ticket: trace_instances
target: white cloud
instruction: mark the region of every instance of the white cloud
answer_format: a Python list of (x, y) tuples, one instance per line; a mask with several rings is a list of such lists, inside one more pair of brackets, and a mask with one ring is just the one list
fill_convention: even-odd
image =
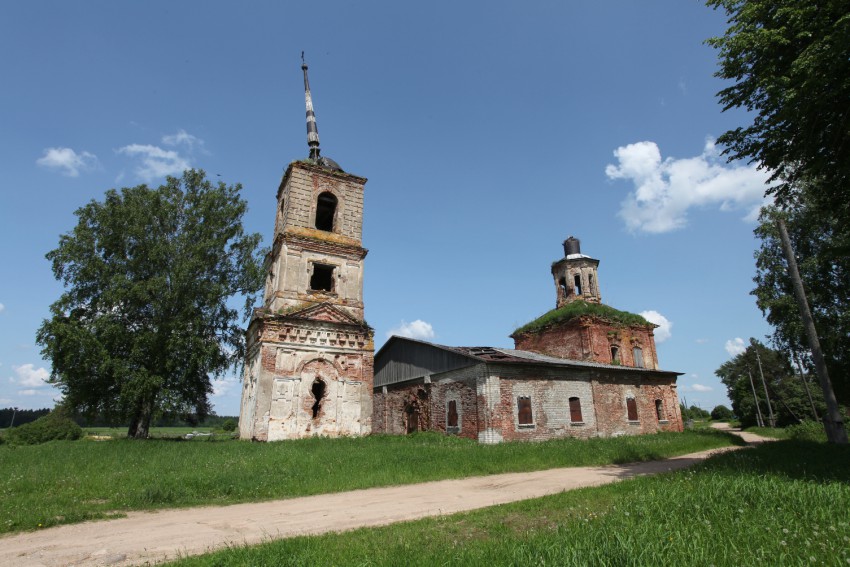
[(423, 340), (435, 338), (435, 334), (432, 325), (424, 321), (418, 319), (410, 323), (401, 320), (400, 325), (388, 331), (386, 335), (388, 338), (393, 335)]
[(204, 147), (204, 141), (197, 137), (188, 133), (181, 128), (176, 134), (163, 136), (162, 139), (162, 143), (171, 146), (185, 145), (190, 151), (197, 147), (202, 153), (207, 153)]
[(135, 172), (137, 176), (144, 180), (149, 181), (171, 175), (175, 176), (180, 174), (191, 167), (189, 161), (176, 151), (163, 149), (157, 146), (136, 144), (131, 144), (118, 149), (117, 152), (141, 160), (141, 165), (136, 168)]
[(619, 165), (607, 165), (605, 172), (610, 180), (623, 179), (632, 181), (635, 189), (622, 203), (618, 214), (631, 232), (663, 233), (683, 228), (687, 223), (687, 212), (694, 207), (717, 207), (722, 211), (745, 211), (744, 221), (755, 221), (760, 208), (769, 201), (764, 196), (768, 174), (757, 169), (755, 165), (730, 165), (720, 156), (713, 140), (709, 138), (701, 155), (690, 158), (676, 159), (669, 157), (663, 160), (659, 148), (654, 142), (644, 141), (617, 148), (614, 153)]
[(48, 385), (46, 381), (49, 379), (50, 375), (48, 371), (42, 367), (36, 369), (33, 364), (26, 364), (18, 366), (11, 366), (17, 377), (15, 378), (10, 378), (10, 382), (13, 382), (21, 386), (30, 387), (40, 387)]
[(653, 332), (657, 343), (662, 343), (671, 337), (671, 332), (673, 323), (660, 313), (654, 310), (650, 310), (646, 311), (643, 311), (639, 314), (650, 322), (659, 326)]
[(87, 171), (96, 167), (98, 162), (95, 155), (85, 151), (78, 154), (73, 149), (69, 148), (58, 147), (45, 149), (42, 157), (36, 160), (36, 164), (42, 167), (62, 170), (61, 173), (70, 177), (78, 177), (81, 171)]
[(699, 384), (693, 384), (692, 388), (693, 388), (694, 391), (701, 392), (706, 392), (713, 391), (712, 387)]
[(5, 305), (1, 303), (0, 304), (0, 313), (4, 312), (5, 310)]
[(49, 392), (46, 392), (41, 390), (31, 389), (27, 389), (23, 390), (19, 390), (17, 393), (20, 395), (25, 396), (32, 396), (45, 394)]
[(238, 379), (232, 376), (219, 379), (212, 380), (213, 391), (211, 395), (213, 397), (220, 397), (229, 393), (234, 386), (238, 385)]
[(725, 344), (725, 349), (730, 356), (734, 357), (738, 355), (743, 353), (746, 349), (746, 345), (743, 339), (739, 337), (733, 339), (727, 340)]

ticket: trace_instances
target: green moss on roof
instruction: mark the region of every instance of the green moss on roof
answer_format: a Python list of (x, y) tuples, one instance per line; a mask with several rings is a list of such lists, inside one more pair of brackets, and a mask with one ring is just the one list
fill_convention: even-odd
[(652, 324), (640, 315), (616, 309), (603, 304), (589, 303), (582, 300), (576, 300), (560, 308), (554, 309), (546, 313), (534, 320), (516, 329), (512, 335), (530, 332), (537, 332), (555, 324), (564, 323), (583, 316), (593, 316), (617, 325), (631, 326), (636, 325), (647, 326)]

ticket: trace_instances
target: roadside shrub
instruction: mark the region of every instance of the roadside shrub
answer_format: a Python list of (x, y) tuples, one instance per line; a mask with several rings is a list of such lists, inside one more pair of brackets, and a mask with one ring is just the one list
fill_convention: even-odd
[(732, 419), (734, 416), (732, 410), (724, 405), (717, 405), (711, 412), (711, 419), (717, 421), (724, 421)]
[(814, 421), (803, 421), (801, 423), (787, 427), (786, 431), (791, 439), (805, 441), (826, 442), (826, 434), (823, 426), (820, 422)]
[(222, 424), (222, 429), (227, 432), (232, 432), (236, 430), (237, 426), (237, 422), (233, 419), (226, 419)]
[(32, 422), (7, 430), (5, 436), (7, 442), (11, 445), (33, 445), (55, 440), (76, 440), (82, 438), (83, 430), (60, 410), (55, 410)]

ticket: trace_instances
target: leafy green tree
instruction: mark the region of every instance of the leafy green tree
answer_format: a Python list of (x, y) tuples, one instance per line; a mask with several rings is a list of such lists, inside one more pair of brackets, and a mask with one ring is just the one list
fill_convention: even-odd
[(850, 39), (850, 0), (707, 0), (707, 6), (726, 11), (730, 25), (723, 36), (709, 39), (708, 43), (719, 50), (719, 71), (715, 74), (734, 83), (717, 94), (725, 109), (745, 108), (753, 115), (752, 124), (725, 132), (718, 140), (731, 158), (754, 161), (771, 171), (774, 190), (780, 204), (791, 204), (801, 190), (811, 189), (818, 199), (837, 207), (847, 216), (847, 197), (850, 192)]
[[(759, 358), (770, 398), (772, 409), (778, 425), (783, 426), (793, 424), (805, 419), (812, 419), (811, 406), (800, 376), (794, 373), (787, 357), (781, 352), (769, 348), (752, 338), (750, 344), (745, 351), (720, 366), (715, 373), (727, 388), (727, 394), (732, 403), (732, 412), (740, 419), (743, 427), (757, 425), (757, 411), (750, 381), (751, 375), (765, 423), (769, 412), (759, 369)], [(825, 408), (822, 393), (816, 388), (810, 391), (821, 414)]]
[(44, 355), (52, 361), (51, 382), (61, 390), (68, 410), (129, 422), (128, 437), (147, 438), (151, 420), (156, 414), (192, 414), (201, 419), (210, 412), (211, 377), (223, 374), (243, 360), (244, 330), (239, 324), (239, 312), (227, 303), (232, 296), (245, 295), (244, 314), (246, 318), (263, 281), (258, 234), (245, 234), (241, 223), (248, 204), (239, 196), (241, 185), (212, 184), (201, 170), (187, 170), (180, 179), (169, 177), (166, 183), (155, 190), (144, 185), (108, 191), (103, 201), (93, 201), (76, 211), (78, 223), (72, 231), (60, 237), (59, 247), (47, 254), (56, 277), (67, 289), (51, 307), (52, 318), (45, 320), (36, 335)]
[(726, 421), (734, 418), (734, 415), (731, 409), (730, 409), (724, 405), (719, 405), (714, 407), (710, 414), (712, 420), (721, 421)]
[[(797, 256), (798, 265), (835, 393), (839, 403), (850, 406), (850, 255), (840, 253), (841, 233), (848, 229), (832, 215), (824, 215), (804, 199), (798, 208), (785, 214), (786, 225)], [(788, 274), (774, 218), (779, 213), (771, 208), (763, 212), (760, 224), (755, 231), (761, 242), (756, 258), (757, 273), (754, 279), (756, 286), (752, 293), (774, 331), (771, 338), (774, 345), (793, 354), (803, 364), (811, 368), (808, 345)]]

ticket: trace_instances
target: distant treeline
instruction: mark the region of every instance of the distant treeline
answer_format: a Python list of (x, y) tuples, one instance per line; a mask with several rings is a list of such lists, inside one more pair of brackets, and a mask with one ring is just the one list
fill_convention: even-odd
[[(238, 416), (227, 416), (209, 415), (202, 421), (188, 417), (162, 417), (153, 421), (151, 425), (155, 427), (193, 427), (197, 426), (208, 427), (221, 427), (224, 421), (230, 419), (238, 421)], [(0, 428), (6, 428), (12, 425), (17, 426), (34, 421), (50, 412), (50, 409), (28, 410), (5, 408), (0, 410)], [(79, 414), (71, 417), (82, 427), (127, 427), (129, 423), (96, 418), (87, 418)]]
[(13, 425), (17, 426), (34, 421), (39, 418), (49, 413), (50, 409), (45, 408), (36, 410), (31, 410), (8, 408), (0, 409), (0, 428), (7, 428)]

